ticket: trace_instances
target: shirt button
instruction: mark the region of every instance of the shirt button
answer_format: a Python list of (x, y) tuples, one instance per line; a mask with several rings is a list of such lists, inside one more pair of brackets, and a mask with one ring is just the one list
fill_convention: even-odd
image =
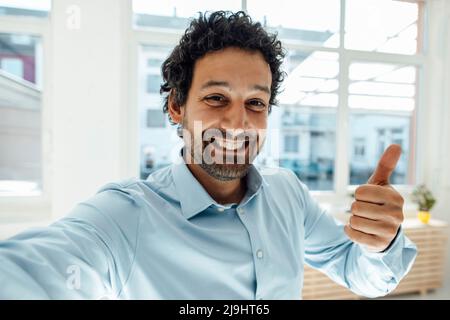
[(258, 259), (262, 259), (263, 257), (263, 252), (260, 248), (258, 251), (257, 249), (256, 255)]
[(221, 207), (219, 207), (216, 209), (220, 212), (223, 212), (225, 209)]

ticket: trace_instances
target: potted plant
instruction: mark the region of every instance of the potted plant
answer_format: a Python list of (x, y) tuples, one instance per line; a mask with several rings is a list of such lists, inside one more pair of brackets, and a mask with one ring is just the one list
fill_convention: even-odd
[(421, 184), (414, 189), (412, 193), (412, 201), (418, 204), (419, 210), (418, 217), (421, 222), (427, 224), (430, 218), (430, 211), (435, 204), (436, 200), (433, 196), (430, 190), (423, 184)]

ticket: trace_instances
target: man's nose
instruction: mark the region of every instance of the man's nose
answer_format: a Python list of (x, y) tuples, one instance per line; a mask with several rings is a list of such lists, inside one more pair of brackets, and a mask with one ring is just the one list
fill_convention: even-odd
[(247, 111), (245, 107), (244, 103), (237, 102), (225, 110), (223, 115), (222, 122), (222, 127), (225, 129), (243, 129), (247, 128), (248, 124)]

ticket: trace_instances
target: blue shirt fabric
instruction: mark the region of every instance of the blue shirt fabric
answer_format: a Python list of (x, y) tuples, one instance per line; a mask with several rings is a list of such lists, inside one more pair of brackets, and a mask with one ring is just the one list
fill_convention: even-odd
[(132, 179), (106, 185), (94, 196), (78, 205), (65, 217), (47, 227), (31, 229), (0, 243), (0, 299), (99, 299), (103, 298), (124, 299), (301, 299), (304, 263), (323, 272), (336, 282), (358, 294), (369, 297), (382, 296), (392, 291), (411, 268), (417, 253), (416, 246), (400, 231), (387, 250), (382, 253), (370, 252), (348, 239), (340, 222), (325, 212), (311, 196), (306, 186), (289, 170), (251, 167), (247, 177), (247, 193), (239, 204), (221, 205), (214, 201), (192, 174), (182, 161), (155, 171), (145, 180)]

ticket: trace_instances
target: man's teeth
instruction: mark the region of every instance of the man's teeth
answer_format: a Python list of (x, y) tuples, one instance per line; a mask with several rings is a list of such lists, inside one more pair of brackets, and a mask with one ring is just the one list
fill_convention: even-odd
[(216, 139), (213, 141), (222, 148), (229, 150), (235, 150), (241, 148), (245, 141), (246, 140), (237, 140), (239, 141), (234, 140)]

